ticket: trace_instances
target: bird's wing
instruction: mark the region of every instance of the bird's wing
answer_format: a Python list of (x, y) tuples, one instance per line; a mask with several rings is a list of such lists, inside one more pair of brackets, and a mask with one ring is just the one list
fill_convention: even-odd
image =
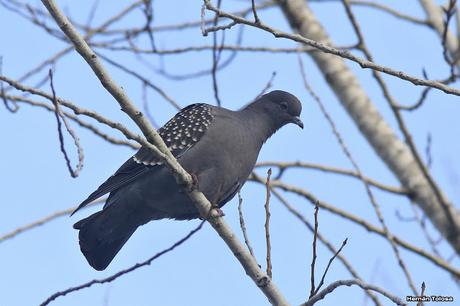
[(242, 187), (242, 183), (240, 182), (236, 182), (233, 186), (226, 191), (221, 197), (218, 202), (218, 206), (221, 207), (233, 198), (236, 194), (241, 188)]
[[(183, 109), (170, 120), (158, 131), (160, 135), (170, 151), (176, 158), (180, 158), (183, 154), (195, 145), (203, 136), (214, 118), (211, 106), (206, 104), (193, 104)], [(128, 184), (150, 169), (157, 166), (161, 166), (162, 162), (147, 149), (142, 146), (134, 156), (127, 161), (109, 178), (94, 192), (85, 200), (84, 200), (72, 214), (98, 198), (106, 194), (114, 191)]]

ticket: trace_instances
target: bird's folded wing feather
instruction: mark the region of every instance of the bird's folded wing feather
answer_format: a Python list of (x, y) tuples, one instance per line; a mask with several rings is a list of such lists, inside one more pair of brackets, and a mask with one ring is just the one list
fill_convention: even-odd
[[(214, 118), (210, 106), (206, 104), (192, 104), (179, 112), (158, 131), (163, 140), (173, 155), (178, 158), (191, 148), (202, 138)], [(72, 214), (98, 198), (106, 194), (114, 191), (128, 184), (153, 167), (161, 166), (163, 163), (146, 148), (142, 147), (134, 156), (127, 161), (109, 178), (95, 191), (85, 200), (84, 200)]]
[(241, 189), (242, 185), (242, 183), (240, 182), (236, 182), (231, 188), (224, 193), (218, 201), (218, 206), (221, 207), (234, 197), (237, 192)]

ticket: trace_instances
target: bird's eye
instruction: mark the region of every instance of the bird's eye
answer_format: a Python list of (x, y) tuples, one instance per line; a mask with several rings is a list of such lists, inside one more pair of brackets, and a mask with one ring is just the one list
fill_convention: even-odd
[(287, 110), (288, 108), (288, 106), (286, 102), (281, 102), (280, 105), (279, 104), (281, 110)]

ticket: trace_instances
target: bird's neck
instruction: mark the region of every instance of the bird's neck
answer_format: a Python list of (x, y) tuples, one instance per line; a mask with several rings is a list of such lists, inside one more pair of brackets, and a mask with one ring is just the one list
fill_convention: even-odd
[(249, 134), (254, 138), (254, 141), (261, 146), (276, 132), (278, 128), (272, 124), (272, 121), (266, 113), (258, 111), (259, 110), (249, 107), (241, 110), (242, 116), (245, 121), (244, 123), (247, 129)]

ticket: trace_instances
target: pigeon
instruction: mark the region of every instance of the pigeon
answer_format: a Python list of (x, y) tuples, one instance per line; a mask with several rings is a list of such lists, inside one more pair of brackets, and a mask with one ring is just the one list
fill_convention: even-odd
[[(275, 90), (260, 97), (240, 110), (235, 111), (202, 103), (194, 104), (185, 107), (171, 119), (158, 131), (168, 148), (184, 169), (191, 174), (197, 189), (203, 193), (213, 206), (219, 209), (236, 195), (251, 174), (262, 146), (278, 129), (289, 123), (293, 123), (304, 129), (300, 117), (302, 106), (299, 100), (293, 95), (285, 91)], [(184, 190), (176, 181), (169, 168), (147, 149), (141, 147), (135, 155), (129, 159), (76, 209), (72, 214), (103, 195), (109, 194), (103, 209), (75, 223), (73, 227), (79, 231), (79, 247), (90, 265), (95, 269), (100, 271), (105, 269), (138, 227), (150, 221), (167, 218), (178, 220), (187, 220), (200, 218), (199, 212)]]

